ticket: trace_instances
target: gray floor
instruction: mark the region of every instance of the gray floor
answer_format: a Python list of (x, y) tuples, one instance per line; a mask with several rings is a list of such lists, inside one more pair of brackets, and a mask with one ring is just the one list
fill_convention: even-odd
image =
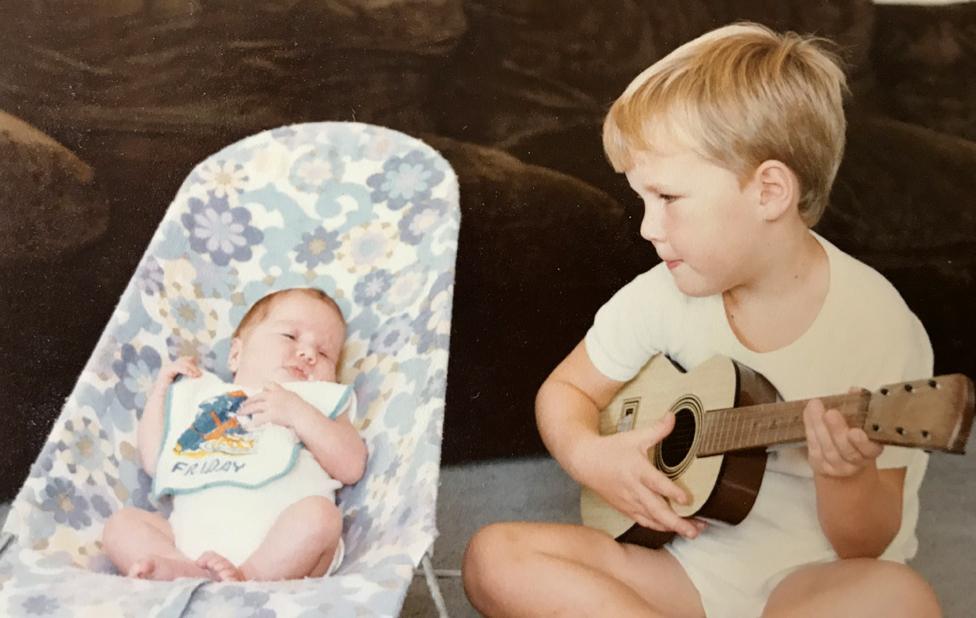
[[(446, 467), (442, 470), (438, 510), (439, 537), (436, 542), (433, 562), (436, 569), (457, 570), (468, 538), (481, 526), (501, 520), (533, 520), (563, 522), (578, 522), (578, 489), (551, 459), (530, 459)], [(976, 523), (976, 453), (963, 456), (932, 456), (922, 491), (922, 511), (919, 527), (920, 549), (912, 565), (930, 581), (937, 592), (947, 618), (966, 618), (972, 616), (976, 590)], [(438, 615), (419, 571), (408, 592), (402, 615), (408, 618), (426, 618)], [(467, 602), (459, 578), (441, 577), (439, 583), (451, 618), (473, 617), (478, 615)], [(0, 524), (6, 516), (7, 506), (0, 504)]]

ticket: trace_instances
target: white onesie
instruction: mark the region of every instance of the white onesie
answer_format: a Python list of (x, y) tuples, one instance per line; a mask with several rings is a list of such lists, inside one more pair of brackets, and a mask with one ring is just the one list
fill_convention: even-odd
[[(815, 234), (829, 258), (830, 284), (824, 303), (813, 324), (794, 343), (769, 353), (752, 352), (738, 340), (727, 321), (721, 296), (691, 297), (681, 294), (663, 263), (641, 275), (622, 288), (600, 309), (585, 339), (587, 354), (596, 367), (611, 379), (625, 381), (633, 377), (655, 353), (662, 352), (689, 371), (718, 353), (731, 358), (765, 375), (786, 401), (846, 393), (852, 385), (874, 390), (884, 384), (930, 377), (933, 363), (932, 350), (924, 328), (894, 288), (883, 276)], [(804, 447), (784, 448), (770, 453), (759, 495), (750, 514), (737, 527), (713, 521), (697, 539), (676, 538), (665, 547), (678, 559), (700, 592), (708, 618), (759, 616), (769, 593), (790, 572), (802, 564), (838, 559), (817, 519), (815, 487)], [(902, 525), (881, 558), (902, 562), (914, 556), (917, 546), (918, 491), (928, 459), (924, 451), (888, 446), (877, 461), (878, 468), (907, 468), (903, 496)]]
[[(163, 438), (152, 490), (157, 497), (168, 493), (173, 495), (173, 509), (169, 519), (178, 549), (193, 560), (207, 550), (217, 551), (236, 565), (242, 564), (260, 544), (281, 512), (290, 505), (305, 497), (322, 496), (333, 500), (341, 484), (330, 476), (301, 444), (292, 430), (271, 423), (250, 429), (247, 417), (237, 417), (236, 412), (252, 389), (226, 383), (206, 372), (201, 378), (177, 380), (167, 393)], [(330, 417), (335, 418), (345, 410), (355, 410), (355, 395), (350, 386), (324, 382), (295, 382), (281, 384)], [(332, 573), (342, 560), (343, 546), (341, 540), (328, 573)]]

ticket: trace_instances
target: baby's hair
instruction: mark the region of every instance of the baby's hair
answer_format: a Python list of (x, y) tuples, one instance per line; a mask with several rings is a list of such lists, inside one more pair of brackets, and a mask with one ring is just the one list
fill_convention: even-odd
[(762, 161), (774, 159), (786, 164), (796, 175), (800, 184), (799, 213), (808, 226), (814, 225), (822, 215), (843, 154), (846, 124), (843, 108), (846, 79), (835, 55), (826, 49), (827, 40), (789, 32), (782, 35), (756, 23), (738, 23), (713, 30), (677, 48), (637, 76), (610, 108), (604, 123), (603, 139), (606, 155), (617, 172), (630, 170), (636, 152), (653, 149), (654, 138), (669, 137), (737, 175), (743, 183)]
[(249, 329), (263, 320), (270, 311), (275, 301), (289, 294), (303, 294), (327, 304), (336, 311), (344, 324), (345, 320), (342, 310), (333, 298), (319, 288), (309, 287), (307, 288), (289, 288), (270, 293), (260, 299), (251, 306), (242, 318), (234, 332), (232, 338), (240, 337)]

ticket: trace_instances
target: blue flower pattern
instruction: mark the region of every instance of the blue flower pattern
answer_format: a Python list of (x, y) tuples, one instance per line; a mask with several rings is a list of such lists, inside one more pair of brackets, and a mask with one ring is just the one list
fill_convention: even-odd
[(136, 281), (141, 290), (148, 295), (152, 295), (160, 293), (163, 288), (163, 271), (158, 261), (154, 258), (150, 256), (141, 264), (137, 272)]
[(369, 351), (373, 353), (386, 354), (394, 356), (408, 346), (414, 333), (412, 320), (409, 316), (404, 314), (387, 321), (375, 333), (370, 342)]
[(45, 489), (42, 500), (41, 508), (52, 513), (55, 521), (62, 524), (67, 524), (76, 529), (90, 525), (91, 519), (88, 514), (88, 501), (82, 496), (77, 494), (75, 485), (72, 481), (61, 478), (53, 478)]
[(372, 197), (375, 202), (386, 201), (391, 209), (400, 209), (409, 203), (428, 199), (431, 195), (433, 187), (439, 184), (444, 178), (444, 174), (436, 159), (418, 150), (414, 150), (401, 157), (391, 157), (383, 166), (383, 171), (368, 178), (367, 185), (373, 189)]
[(141, 410), (145, 405), (148, 392), (155, 378), (155, 374), (161, 365), (161, 357), (153, 348), (145, 347), (137, 351), (131, 344), (124, 344), (121, 349), (121, 358), (113, 363), (113, 369), (119, 380), (115, 386), (115, 391), (119, 402), (126, 408), (132, 410)]
[(314, 269), (320, 265), (330, 262), (334, 257), (338, 234), (334, 232), (329, 232), (322, 226), (311, 232), (302, 234), (302, 241), (297, 248), (296, 261), (304, 263), (310, 268)]
[(444, 200), (437, 199), (415, 203), (407, 212), (399, 224), (401, 238), (406, 242), (413, 244), (418, 244), (426, 237), (430, 237), (432, 231), (437, 229), (441, 224), (441, 217), (449, 210), (449, 204)]
[(391, 273), (383, 269), (377, 269), (365, 275), (355, 284), (354, 291), (354, 300), (361, 305), (370, 305), (383, 296), (390, 289), (392, 282), (392, 277)]
[(195, 197), (188, 200), (189, 212), (182, 215), (180, 219), (189, 233), (189, 243), (192, 249), (199, 253), (209, 255), (215, 264), (223, 266), (234, 260), (244, 262), (252, 257), (252, 246), (261, 243), (264, 234), (251, 224), (251, 212), (243, 207), (229, 208), (228, 199), (214, 196), (206, 202)]
[(41, 616), (53, 614), (60, 607), (58, 601), (51, 597), (44, 595), (34, 595), (24, 599), (21, 606), (25, 615), (36, 615)]
[[(243, 616), (396, 615), (421, 555), (433, 542), (436, 487), (447, 363), (447, 337), (459, 217), (456, 178), (444, 159), (421, 142), (387, 129), (354, 123), (319, 123), (284, 127), (249, 137), (220, 151), (190, 175), (173, 202), (96, 349), (14, 503), (3, 530), (17, 536), (0, 554), (0, 615), (70, 615), (111, 607), (116, 615), (210, 615), (221, 611)], [(335, 296), (350, 325), (341, 380), (354, 385), (360, 402), (355, 419), (370, 447), (369, 473), (362, 481), (339, 492), (345, 523), (346, 559), (337, 574), (326, 579), (287, 582), (201, 585), (200, 581), (151, 582), (115, 577), (98, 541), (106, 518), (125, 504), (168, 514), (172, 502), (150, 500), (151, 478), (141, 469), (135, 436), (136, 423), (163, 359), (193, 353), (217, 373), (228, 378), (225, 363), (232, 327), (250, 304), (273, 289), (315, 284)], [(288, 159), (270, 167), (286, 172), (271, 178), (254, 160), (276, 156)]]

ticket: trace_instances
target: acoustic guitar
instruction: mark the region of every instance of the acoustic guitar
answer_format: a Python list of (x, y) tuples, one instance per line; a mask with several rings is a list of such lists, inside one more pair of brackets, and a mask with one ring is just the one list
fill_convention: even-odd
[[(607, 435), (647, 426), (671, 411), (676, 415), (673, 431), (647, 453), (651, 463), (691, 495), (691, 504), (670, 503), (678, 515), (706, 517), (736, 524), (742, 521), (753, 506), (764, 473), (768, 446), (806, 441), (802, 412), (808, 400), (782, 402), (773, 386), (758, 373), (726, 357), (716, 356), (686, 374), (663, 355), (654, 356), (632, 381), (626, 383), (600, 415), (600, 434)], [(958, 373), (929, 379), (889, 385), (874, 392), (864, 391), (820, 398), (827, 408), (838, 408), (850, 426), (862, 427), (871, 439), (880, 443), (962, 454), (972, 426), (974, 406), (974, 385), (969, 378)], [(608, 533), (620, 541), (658, 548), (674, 535), (645, 528), (607, 504), (594, 491), (582, 487), (581, 516), (584, 524)]]

